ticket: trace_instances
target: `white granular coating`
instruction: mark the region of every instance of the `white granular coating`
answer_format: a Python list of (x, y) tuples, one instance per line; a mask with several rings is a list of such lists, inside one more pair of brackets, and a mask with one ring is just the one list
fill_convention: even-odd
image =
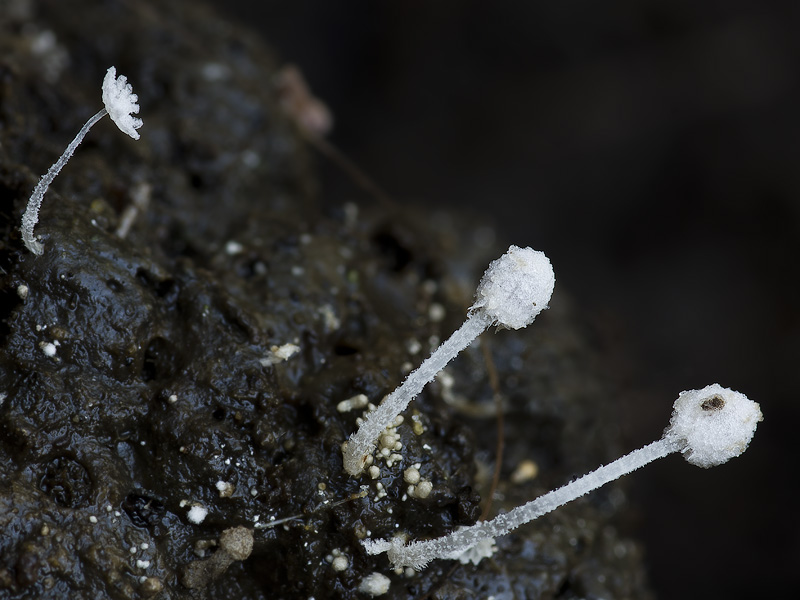
[[(471, 563), (475, 565), (479, 564), (483, 558), (491, 557), (497, 550), (494, 538), (489, 537), (481, 540), (473, 546), (462, 552), (460, 551), (444, 557), (453, 560), (458, 560), (462, 564), (466, 564)], [(466, 527), (462, 527), (458, 529), (466, 529)]]
[(682, 392), (674, 404), (672, 417), (669, 426), (665, 432), (665, 438), (672, 438), (684, 446), (681, 451), (689, 463), (706, 468), (721, 464), (743, 453), (753, 436), (757, 425), (763, 418), (759, 404), (750, 400), (744, 394), (713, 384), (701, 389)]
[(520, 329), (530, 324), (540, 312), (546, 308), (554, 290), (555, 276), (551, 263), (544, 253), (530, 248), (522, 248), (512, 245), (504, 255), (490, 264), (480, 282), (471, 311), (481, 309), (499, 325), (514, 329)]

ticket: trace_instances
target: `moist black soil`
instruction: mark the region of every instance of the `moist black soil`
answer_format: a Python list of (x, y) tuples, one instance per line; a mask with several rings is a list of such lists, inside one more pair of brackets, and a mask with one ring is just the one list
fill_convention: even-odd
[[(405, 534), (412, 539), (436, 536), (476, 521), (487, 496), (495, 459), (497, 406), (503, 411), (505, 452), (491, 513), (511, 508), (617, 455), (613, 418), (587, 330), (577, 323), (561, 290), (529, 331), (487, 333), (412, 403), (397, 431), (402, 446), (390, 460), (378, 460), (380, 475), (351, 478), (343, 472), (340, 448), (365, 409), (343, 410), (339, 403), (362, 393), (375, 404), (462, 322), (481, 271), (503, 251), (476, 219), (370, 203), (327, 207), (314, 178), (310, 150), (279, 104), (275, 78), (280, 64), (260, 42), (196, 2), (72, 2), (15, 0), (0, 15), (0, 315), (0, 597), (33, 598), (359, 598), (363, 579), (376, 571), (392, 581), (385, 598), (647, 598), (639, 546), (619, 536), (614, 525), (624, 515), (625, 493), (612, 486), (497, 541), (497, 553), (477, 565), (438, 560), (423, 572), (394, 572), (384, 556), (367, 557), (359, 540)], [(46, 249), (40, 258), (24, 249), (18, 227), (30, 191), (88, 117), (101, 108), (100, 81), (111, 64), (130, 79), (142, 107), (141, 141), (130, 140), (106, 118), (95, 127), (46, 195), (37, 232)], [(402, 473), (417, 463), (420, 476), (434, 487), (424, 499), (410, 492)], [(526, 459), (538, 466), (538, 476), (512, 483), (511, 474)], [(487, 359), (497, 367), (500, 399), (489, 386)], [(133, 205), (140, 206), (128, 232), (119, 231)]]

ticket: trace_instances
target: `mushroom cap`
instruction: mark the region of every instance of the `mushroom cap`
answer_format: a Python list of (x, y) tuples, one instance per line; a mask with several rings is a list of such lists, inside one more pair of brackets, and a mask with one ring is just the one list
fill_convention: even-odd
[(713, 384), (701, 389), (682, 392), (674, 404), (670, 425), (665, 431), (665, 437), (671, 437), (678, 443), (686, 460), (692, 464), (706, 468), (722, 464), (744, 452), (753, 436), (757, 425), (763, 418), (759, 404), (750, 400), (744, 394)]
[(102, 100), (109, 115), (119, 129), (137, 141), (141, 135), (135, 130), (142, 126), (142, 120), (131, 115), (139, 112), (138, 97), (133, 91), (125, 76), (116, 77), (116, 69), (113, 65), (107, 71), (102, 86)]
[(470, 311), (481, 310), (498, 325), (512, 329), (520, 329), (530, 324), (540, 312), (546, 308), (554, 289), (555, 277), (551, 263), (544, 253), (530, 248), (522, 248), (512, 245), (504, 255), (491, 263), (485, 272), (476, 291), (475, 302)]

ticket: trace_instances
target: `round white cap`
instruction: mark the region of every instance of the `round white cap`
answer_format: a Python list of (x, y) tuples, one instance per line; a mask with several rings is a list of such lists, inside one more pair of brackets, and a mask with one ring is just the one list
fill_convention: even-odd
[(481, 310), (499, 325), (513, 329), (520, 329), (530, 324), (541, 311), (545, 309), (552, 295), (555, 283), (555, 275), (551, 264), (545, 253), (528, 248), (522, 248), (512, 245), (504, 255), (490, 264), (483, 276), (476, 292), (476, 300), (470, 310)]
[(753, 436), (757, 425), (763, 418), (759, 404), (748, 399), (744, 394), (713, 384), (699, 390), (683, 391), (675, 402), (669, 427), (665, 430), (665, 437), (671, 437), (684, 446), (681, 451), (688, 462), (706, 468), (724, 463), (744, 452)]

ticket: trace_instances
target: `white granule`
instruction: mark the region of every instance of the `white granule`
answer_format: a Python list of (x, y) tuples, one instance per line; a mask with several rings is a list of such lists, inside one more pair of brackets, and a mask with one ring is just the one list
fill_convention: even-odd
[(46, 356), (51, 357), (55, 356), (57, 349), (53, 343), (43, 342), (39, 344), (42, 350)]
[(235, 486), (228, 482), (220, 480), (221, 481), (216, 482), (216, 488), (218, 491), (221, 498), (227, 498), (232, 496), (235, 490)]
[(334, 571), (340, 572), (345, 570), (348, 568), (349, 564), (347, 557), (343, 556), (338, 556), (332, 559), (332, 567)]
[(388, 592), (391, 582), (389, 578), (382, 574), (377, 572), (373, 572), (362, 580), (358, 588), (360, 592), (368, 594), (373, 597), (382, 595)]
[(192, 506), (188, 512), (187, 517), (189, 521), (195, 524), (199, 524), (203, 522), (207, 515), (208, 511), (205, 507), (201, 506)]
[(260, 360), (261, 365), (265, 367), (273, 366), (274, 365), (287, 360), (299, 351), (300, 347), (292, 343), (288, 343), (281, 346), (272, 346), (268, 355)]

